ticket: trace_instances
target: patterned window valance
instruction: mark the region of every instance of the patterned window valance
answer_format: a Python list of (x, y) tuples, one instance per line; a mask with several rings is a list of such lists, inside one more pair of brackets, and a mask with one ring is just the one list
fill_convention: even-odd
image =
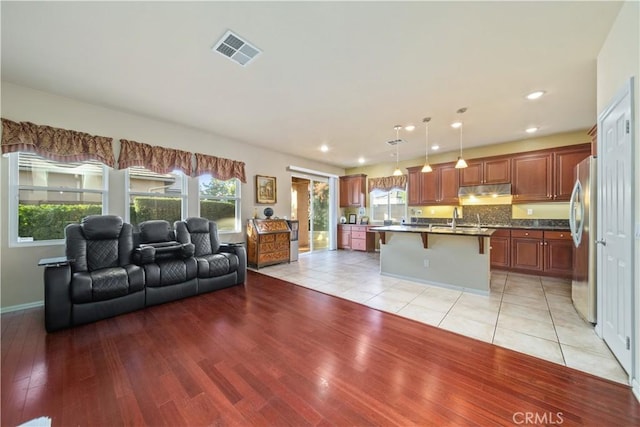
[(207, 155), (195, 153), (196, 162), (195, 171), (195, 176), (198, 176), (209, 173), (215, 178), (221, 180), (228, 180), (232, 178), (238, 178), (242, 183), (246, 183), (245, 168), (245, 163), (243, 162)]
[(192, 153), (180, 150), (148, 145), (143, 143), (121, 139), (121, 148), (118, 161), (119, 170), (134, 166), (140, 166), (157, 173), (163, 174), (167, 174), (177, 169), (190, 176), (192, 169)]
[(2, 118), (2, 139), (1, 143), (2, 153), (21, 152), (32, 152), (49, 159), (61, 162), (75, 162), (93, 160), (99, 161), (111, 167), (115, 164), (112, 145), (112, 138), (90, 135), (85, 133), (42, 125), (38, 125), (28, 122), (16, 122)]
[(373, 178), (368, 178), (368, 191), (371, 192), (375, 190), (382, 191), (390, 191), (395, 189), (400, 190), (406, 190), (407, 176), (405, 175), (401, 175), (399, 176), (392, 176)]

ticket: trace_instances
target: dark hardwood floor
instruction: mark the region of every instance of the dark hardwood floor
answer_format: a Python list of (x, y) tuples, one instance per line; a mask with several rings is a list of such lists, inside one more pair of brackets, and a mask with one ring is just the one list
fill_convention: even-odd
[(640, 426), (640, 407), (629, 387), (591, 375), (307, 289), (250, 271), (245, 285), (167, 304), (65, 331), (46, 335), (43, 325), (43, 308), (2, 315), (1, 358), (1, 426), (14, 426), (40, 416), (51, 416), (53, 426), (142, 425), (158, 426), (241, 425), (439, 425), (547, 425)]

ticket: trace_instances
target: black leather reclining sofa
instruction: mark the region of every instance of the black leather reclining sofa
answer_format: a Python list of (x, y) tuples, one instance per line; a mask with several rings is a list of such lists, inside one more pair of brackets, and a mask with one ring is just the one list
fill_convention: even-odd
[(45, 290), (45, 327), (48, 332), (88, 323), (151, 306), (244, 283), (246, 275), (246, 251), (243, 245), (220, 243), (216, 223), (203, 218), (189, 218), (185, 221), (176, 221), (173, 230), (168, 222), (163, 220), (152, 220), (139, 224), (140, 232), (134, 232), (131, 225), (123, 222), (120, 217), (111, 215), (92, 215), (84, 218), (80, 224), (70, 224), (65, 228), (66, 250), (66, 262), (45, 266), (44, 280)]

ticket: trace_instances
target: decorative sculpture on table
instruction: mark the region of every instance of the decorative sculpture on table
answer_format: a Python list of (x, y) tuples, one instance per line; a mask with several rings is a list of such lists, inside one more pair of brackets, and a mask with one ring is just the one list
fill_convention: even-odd
[(272, 208), (270, 207), (266, 207), (263, 212), (266, 218), (266, 219), (270, 219), (273, 216), (274, 212)]

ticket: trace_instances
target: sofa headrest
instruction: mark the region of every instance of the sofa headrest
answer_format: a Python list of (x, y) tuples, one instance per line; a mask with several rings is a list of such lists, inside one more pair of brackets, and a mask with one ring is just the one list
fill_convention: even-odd
[(205, 218), (195, 217), (191, 217), (186, 219), (187, 227), (190, 233), (209, 233), (209, 220)]
[(140, 234), (140, 241), (143, 243), (151, 243), (172, 241), (175, 240), (173, 234), (171, 227), (168, 221), (162, 220), (148, 220), (139, 224)]
[(121, 217), (114, 215), (89, 215), (91, 216), (84, 217), (81, 222), (82, 231), (86, 239), (92, 240), (117, 239), (120, 235), (123, 225), (123, 221)]

